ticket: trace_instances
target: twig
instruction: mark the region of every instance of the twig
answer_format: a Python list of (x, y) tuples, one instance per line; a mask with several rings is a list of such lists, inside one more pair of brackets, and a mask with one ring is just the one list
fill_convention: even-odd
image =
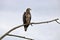
[(59, 22), (56, 20), (57, 23), (60, 24), (60, 22)]
[[(22, 24), (24, 25), (20, 25), (18, 26), (13, 28), (7, 32), (2, 36), (1, 35), (0, 39), (1, 40), (11, 32), (16, 29), (25, 25), (27, 24)], [(30, 23), (30, 25), (34, 24), (38, 24), (49, 23), (55, 21), (59, 24), (60, 24), (57, 20), (60, 20), (58, 18), (56, 19), (50, 20), (50, 21), (38, 22), (35, 23), (35, 22)]]
[(8, 34), (14, 30), (25, 25), (24, 23), (24, 25), (20, 25), (16, 27), (13, 28), (4, 34), (0, 39), (0, 40), (4, 38), (6, 35), (7, 37), (7, 33)]
[(49, 23), (55, 21), (59, 24), (60, 24), (57, 20), (60, 20), (58, 18), (56, 19), (50, 20), (50, 21), (38, 22), (33, 22), (30, 24), (38, 24)]
[(10, 36), (22, 38), (30, 40), (34, 40), (33, 39), (24, 37), (16, 35), (8, 34), (8, 36)]

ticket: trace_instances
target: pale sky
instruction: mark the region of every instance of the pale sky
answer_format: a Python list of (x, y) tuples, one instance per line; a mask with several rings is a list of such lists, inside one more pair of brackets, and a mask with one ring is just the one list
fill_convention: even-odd
[[(57, 18), (59, 18), (60, 20), (60, 0), (0, 0), (0, 36), (1, 36), (9, 30), (14, 27), (19, 25), (23, 24), (22, 18), (24, 11), (25, 13), (26, 8), (31, 8), (32, 9), (31, 12), (32, 17), (31, 22), (39, 22), (51, 20)], [(29, 26), (27, 32), (25, 32), (23, 27), (20, 28), (10, 33), (13, 34), (23, 36), (37, 40), (60, 40), (60, 24), (55, 23), (57, 22), (51, 22), (53, 23), (43, 24), (39, 24), (31, 26), (32, 25)], [(2, 40), (25, 40), (25, 39), (13, 37), (7, 36)], [(60, 22), (60, 21), (59, 20), (59, 22)]]

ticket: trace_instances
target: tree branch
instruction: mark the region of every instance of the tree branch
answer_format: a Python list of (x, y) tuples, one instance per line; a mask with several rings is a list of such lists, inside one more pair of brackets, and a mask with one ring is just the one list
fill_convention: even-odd
[(60, 20), (58, 18), (56, 19), (50, 20), (50, 21), (38, 22), (33, 22), (30, 24), (38, 24), (49, 23), (54, 21), (58, 23), (59, 25), (60, 23), (56, 20)]
[(60, 22), (59, 22), (56, 20), (57, 23), (60, 24)]
[[(27, 24), (23, 24), (21, 25), (20, 25), (16, 27), (13, 28), (7, 32), (2, 36), (1, 35), (0, 39), (1, 40), (11, 32), (16, 29), (25, 25)], [(35, 23), (35, 22), (30, 23), (30, 25), (34, 24), (38, 24), (49, 23), (55, 21), (59, 24), (60, 24), (57, 20), (60, 20), (58, 18), (56, 19), (50, 20), (50, 21), (38, 22)]]
[(16, 35), (8, 34), (8, 36), (10, 36), (22, 38), (30, 40), (34, 40), (33, 39), (24, 37)]
[(19, 25), (19, 26), (13, 28), (7, 32), (1, 37), (0, 36), (0, 40), (4, 38), (6, 36), (11, 32), (16, 29), (25, 25), (24, 23), (23, 25)]

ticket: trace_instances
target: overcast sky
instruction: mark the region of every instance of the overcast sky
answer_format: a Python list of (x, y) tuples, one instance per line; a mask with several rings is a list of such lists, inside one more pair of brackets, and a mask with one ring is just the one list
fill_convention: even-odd
[[(24, 11), (25, 13), (26, 8), (31, 8), (32, 9), (31, 12), (32, 17), (31, 22), (35, 22), (46, 21), (51, 20), (57, 18), (59, 18), (60, 20), (60, 0), (0, 0), (0, 36), (1, 36), (9, 30), (14, 27), (19, 25), (23, 24), (22, 18)], [(29, 26), (27, 32), (25, 32), (23, 27), (20, 28), (12, 32), (11, 33), (11, 34), (15, 34), (18, 35), (23, 36), (37, 40), (60, 40), (60, 24), (55, 23), (57, 22), (51, 22), (53, 23), (43, 24), (39, 24), (31, 26), (32, 25)], [(3, 40), (25, 40), (21, 38), (18, 38), (6, 36)], [(59, 22), (60, 22), (60, 21), (59, 20)]]

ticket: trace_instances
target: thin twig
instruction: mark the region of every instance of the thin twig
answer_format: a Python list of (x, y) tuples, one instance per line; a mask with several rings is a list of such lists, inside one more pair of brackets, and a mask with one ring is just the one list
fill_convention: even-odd
[(30, 40), (34, 40), (33, 39), (24, 37), (16, 35), (8, 34), (8, 36), (10, 36), (22, 38)]
[(59, 22), (56, 20), (57, 23), (60, 24), (60, 22)]
[[(56, 19), (50, 20), (50, 21), (38, 22), (33, 22), (30, 24), (41, 24), (48, 23), (59, 20), (58, 18)], [(58, 24), (59, 24), (59, 23), (58, 22)]]
[(7, 37), (7, 33), (8, 34), (14, 30), (25, 25), (24, 23), (23, 25), (19, 25), (19, 26), (13, 28), (4, 34), (0, 39), (0, 40), (4, 38), (6, 35)]
[[(60, 24), (57, 20), (60, 20), (58, 18), (56, 19), (50, 20), (50, 21), (38, 22), (35, 23), (35, 22), (30, 23), (30, 25), (34, 24), (38, 24), (49, 23), (55, 21), (59, 24)], [(27, 24), (22, 24), (24, 25), (20, 25), (18, 26), (13, 28), (4, 34), (4, 35), (0, 37), (0, 40), (2, 40), (6, 35), (7, 37), (7, 33), (8, 34), (14, 30)]]

